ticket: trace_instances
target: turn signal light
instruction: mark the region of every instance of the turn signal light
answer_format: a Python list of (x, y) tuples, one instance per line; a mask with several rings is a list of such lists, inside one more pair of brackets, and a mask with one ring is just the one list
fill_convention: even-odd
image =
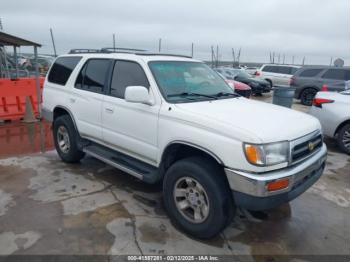
[(245, 148), (246, 156), (249, 162), (253, 164), (261, 164), (262, 157), (260, 151), (258, 147), (251, 145), (246, 145)]
[(274, 191), (281, 190), (287, 188), (289, 185), (289, 180), (287, 179), (282, 179), (284, 180), (279, 180), (271, 182), (267, 184), (267, 189), (269, 192)]
[(313, 106), (315, 106), (321, 108), (322, 108), (322, 106), (323, 104), (332, 103), (334, 102), (334, 100), (319, 98), (315, 98), (313, 101)]

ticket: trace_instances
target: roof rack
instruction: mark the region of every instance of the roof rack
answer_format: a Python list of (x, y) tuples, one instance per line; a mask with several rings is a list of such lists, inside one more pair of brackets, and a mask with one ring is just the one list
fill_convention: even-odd
[(194, 58), (191, 56), (178, 54), (164, 53), (151, 53), (145, 52), (147, 53), (136, 53), (137, 55), (150, 56), (168, 56), (179, 57), (190, 58)]
[(114, 47), (116, 48), (112, 47), (106, 47), (99, 50), (103, 53), (130, 53), (143, 52), (147, 52), (147, 50), (140, 49), (126, 48)]
[(69, 54), (76, 54), (91, 53), (100, 53), (102, 52), (98, 49), (71, 49), (69, 52)]
[(122, 53), (139, 55), (148, 56), (171, 56), (176, 57), (193, 58), (190, 56), (177, 54), (165, 53), (153, 53), (146, 50), (140, 49), (125, 48), (117, 47), (104, 47), (106, 48), (98, 49), (73, 49), (69, 51), (69, 54), (74, 54), (95, 53)]

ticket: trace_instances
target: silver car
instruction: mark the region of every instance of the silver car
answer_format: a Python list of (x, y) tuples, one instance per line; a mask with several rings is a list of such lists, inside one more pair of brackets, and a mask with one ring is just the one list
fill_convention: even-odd
[(338, 143), (340, 148), (345, 152), (350, 155), (350, 90), (347, 90), (340, 93), (332, 92), (318, 92), (316, 96), (313, 101), (313, 104), (310, 110), (310, 114), (318, 118), (321, 123), (324, 135), (330, 137), (335, 138)]

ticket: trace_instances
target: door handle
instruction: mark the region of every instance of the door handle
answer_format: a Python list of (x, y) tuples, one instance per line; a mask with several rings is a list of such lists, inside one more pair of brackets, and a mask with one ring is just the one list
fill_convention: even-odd
[(113, 109), (109, 108), (105, 108), (105, 111), (108, 113), (112, 113), (115, 111)]
[(72, 98), (69, 99), (71, 103), (75, 103), (76, 101), (76, 99)]

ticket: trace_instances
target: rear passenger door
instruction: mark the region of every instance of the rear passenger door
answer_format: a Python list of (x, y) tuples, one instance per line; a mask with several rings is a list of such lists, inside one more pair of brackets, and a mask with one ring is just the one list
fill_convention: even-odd
[(149, 163), (152, 164), (156, 163), (157, 157), (158, 116), (160, 104), (149, 105), (138, 103), (133, 103), (125, 101), (124, 97), (127, 86), (144, 86), (152, 93), (148, 79), (144, 70), (140, 64), (134, 61), (124, 60), (115, 61), (109, 90), (104, 99), (102, 113), (103, 131), (104, 143), (108, 146), (112, 147), (117, 150)]
[(350, 80), (350, 71), (345, 69), (337, 68), (332, 68), (334, 69), (329, 69), (323, 74), (321, 78), (322, 78), (323, 85), (327, 85), (328, 90), (331, 91), (343, 91), (345, 88), (345, 81)]
[(104, 93), (106, 88), (112, 60), (106, 59), (88, 59), (80, 71), (76, 79), (74, 91), (73, 91), (69, 100), (75, 119), (77, 127), (81, 136), (97, 141), (102, 140), (102, 123), (101, 112)]

